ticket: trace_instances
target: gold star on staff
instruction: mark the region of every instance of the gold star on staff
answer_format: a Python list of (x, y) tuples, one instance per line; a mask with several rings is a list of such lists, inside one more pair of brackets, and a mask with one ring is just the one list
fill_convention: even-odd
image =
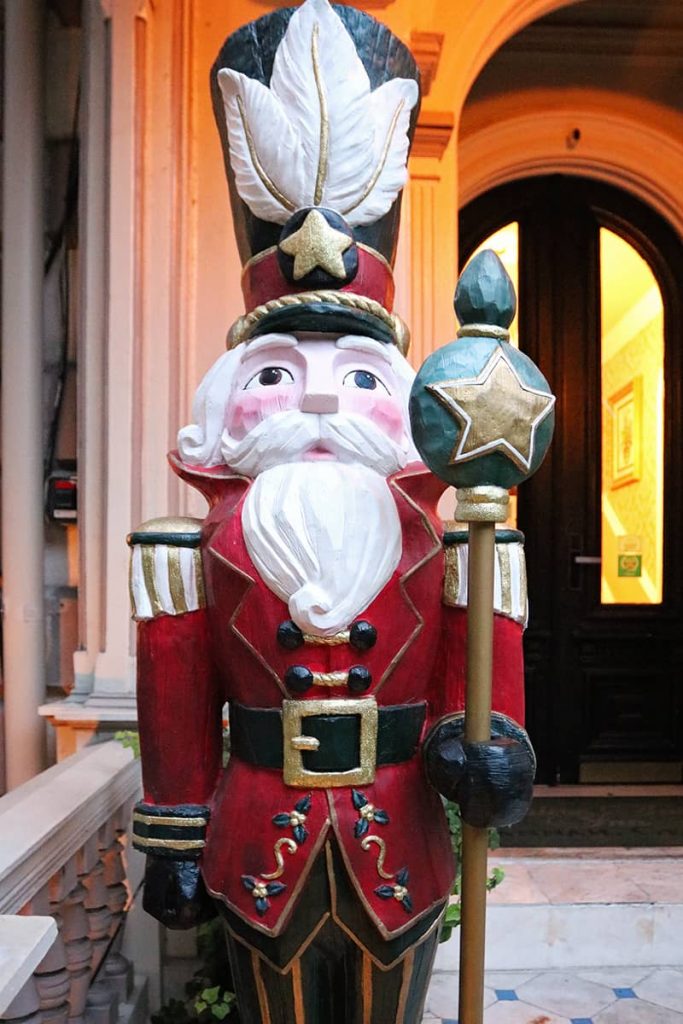
[(507, 456), (522, 471), (529, 471), (533, 458), (536, 429), (551, 412), (555, 402), (553, 395), (531, 387), (523, 383), (504, 349), (497, 348), (477, 378), (446, 380), (427, 387), (461, 425), (461, 435), (450, 459), (451, 464), (461, 463), (497, 451)]
[(347, 276), (342, 254), (353, 244), (353, 238), (333, 228), (319, 211), (314, 209), (309, 212), (300, 228), (281, 242), (279, 247), (283, 252), (294, 257), (294, 265), (293, 276), (295, 280), (300, 280), (318, 266), (335, 278), (343, 279)]

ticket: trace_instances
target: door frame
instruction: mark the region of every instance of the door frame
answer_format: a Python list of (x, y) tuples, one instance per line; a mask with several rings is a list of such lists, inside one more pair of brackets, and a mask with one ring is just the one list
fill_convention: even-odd
[[(679, 522), (683, 508), (683, 488), (676, 442), (683, 426), (683, 346), (676, 337), (676, 325), (683, 324), (683, 279), (676, 280), (675, 268), (681, 252), (681, 239), (664, 219), (633, 196), (603, 182), (572, 176), (549, 175), (504, 184), (470, 202), (460, 213), (461, 250), (463, 265), (480, 242), (506, 223), (522, 219), (542, 190), (564, 182), (590, 209), (598, 223), (622, 236), (647, 261), (661, 290), (664, 309), (665, 372), (664, 545), (664, 592), (661, 606), (598, 606), (591, 609), (594, 617), (623, 630), (636, 620), (680, 623), (682, 603), (678, 585), (683, 567)], [(553, 673), (552, 623), (557, 621), (561, 587), (554, 588), (554, 606), (537, 637), (532, 630), (527, 638), (527, 702), (531, 729), (539, 749), (540, 782), (578, 781), (579, 712), (570, 708), (568, 693), (549, 694), (547, 673)], [(540, 512), (562, 498), (557, 478), (572, 459), (563, 462), (564, 452), (552, 449), (548, 461), (534, 480), (522, 486), (520, 506), (521, 524), (546, 551), (558, 552), (553, 568), (554, 573), (566, 571), (566, 553), (559, 553), (565, 538), (554, 537), (552, 517)], [(554, 353), (546, 343), (535, 344), (543, 328), (543, 311), (535, 309), (530, 295), (526, 295), (527, 282), (539, 271), (530, 264), (534, 257), (524, 246), (524, 230), (520, 225), (520, 345), (540, 365), (553, 387)], [(591, 265), (587, 273), (596, 283), (595, 293), (582, 303), (575, 294), (574, 305), (599, 340), (600, 324), (599, 290), (597, 286), (598, 252), (588, 255)], [(600, 543), (599, 520), (595, 513), (601, 488), (599, 458), (588, 482), (587, 509), (591, 507), (599, 535), (588, 538), (590, 544)], [(599, 384), (600, 354), (598, 344), (594, 352), (586, 354), (585, 372), (589, 387)], [(543, 581), (530, 570), (529, 583), (533, 602), (534, 590), (543, 593)], [(567, 748), (556, 755), (554, 736), (565, 734)], [(599, 438), (600, 421), (599, 410), (593, 410), (592, 432)], [(539, 653), (545, 643), (550, 654), (547, 662)], [(525, 506), (536, 509), (533, 519), (525, 513)], [(555, 378), (556, 391), (563, 383)], [(574, 755), (568, 748), (576, 744)]]

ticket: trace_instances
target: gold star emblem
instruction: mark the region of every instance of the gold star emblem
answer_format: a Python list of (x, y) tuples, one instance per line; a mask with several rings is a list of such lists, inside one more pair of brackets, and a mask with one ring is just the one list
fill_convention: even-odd
[(318, 266), (335, 278), (344, 279), (347, 274), (342, 255), (353, 243), (353, 239), (330, 225), (322, 213), (314, 209), (309, 212), (300, 228), (281, 242), (279, 248), (288, 255), (294, 256), (293, 278), (298, 281)]
[(523, 383), (504, 349), (499, 347), (476, 378), (448, 380), (427, 387), (461, 425), (461, 434), (450, 459), (451, 464), (461, 463), (497, 451), (505, 455), (522, 471), (528, 472), (533, 461), (535, 435), (539, 426), (550, 413), (556, 398), (551, 394), (531, 387)]

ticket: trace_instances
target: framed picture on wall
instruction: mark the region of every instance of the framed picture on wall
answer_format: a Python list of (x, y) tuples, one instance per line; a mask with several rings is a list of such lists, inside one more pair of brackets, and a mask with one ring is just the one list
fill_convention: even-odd
[(611, 488), (615, 489), (639, 480), (641, 473), (642, 390), (642, 376), (636, 376), (608, 399), (611, 416), (612, 430), (612, 465)]

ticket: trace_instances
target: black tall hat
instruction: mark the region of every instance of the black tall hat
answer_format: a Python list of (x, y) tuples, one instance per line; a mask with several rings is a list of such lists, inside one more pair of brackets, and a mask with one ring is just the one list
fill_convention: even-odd
[(387, 28), (363, 12), (323, 0), (307, 0), (301, 7), (279, 10), (241, 28), (227, 39), (211, 72), (213, 104), (223, 147), (236, 235), (243, 268), (242, 285), (247, 313), (230, 330), (229, 345), (273, 331), (304, 331), (363, 334), (408, 349), (408, 331), (392, 310), (394, 261), (408, 154), (419, 107), (419, 72), (410, 51)]

